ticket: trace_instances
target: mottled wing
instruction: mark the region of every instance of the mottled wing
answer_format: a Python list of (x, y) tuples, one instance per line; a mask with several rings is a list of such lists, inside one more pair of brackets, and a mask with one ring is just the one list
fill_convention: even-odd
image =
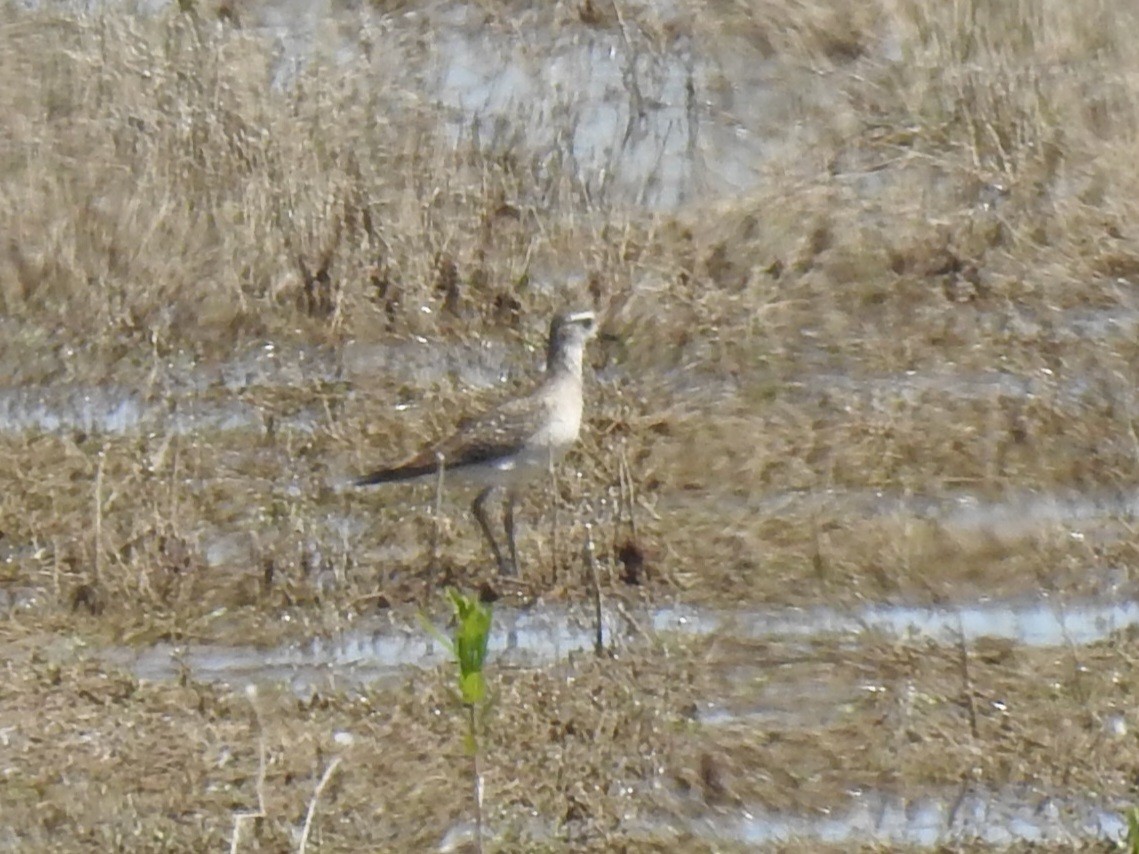
[(479, 416), (462, 420), (455, 433), (398, 465), (376, 471), (357, 480), (355, 485), (362, 486), (410, 479), (438, 471), (438, 459), (441, 454), (446, 470), (497, 460), (517, 451), (522, 444), (540, 428), (545, 410), (545, 402), (539, 395), (524, 398), (509, 400)]
[(479, 416), (463, 420), (454, 434), (430, 449), (432, 456), (442, 453), (446, 467), (457, 467), (495, 460), (516, 452), (527, 439), (541, 428), (545, 411), (544, 401), (539, 397), (532, 397), (510, 400)]

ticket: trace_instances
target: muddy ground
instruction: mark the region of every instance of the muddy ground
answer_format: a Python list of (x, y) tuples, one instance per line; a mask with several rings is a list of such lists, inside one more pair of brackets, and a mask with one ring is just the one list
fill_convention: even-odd
[[(494, 602), (489, 701), (479, 732), (486, 851), (1115, 850), (1136, 801), (1136, 553), (1139, 272), (1135, 10), (1128, 2), (775, 2), (726, 5), (196, 4), (88, 10), (8, 4), (0, 14), (0, 606), (5, 688), (0, 694), (0, 847), (15, 851), (474, 851), (476, 809), (453, 668), (421, 618), (448, 632), (445, 587), (456, 586)], [(523, 577), (501, 580), (457, 489), (435, 518), (431, 488), (345, 489), (351, 476), (398, 458), (536, 379), (551, 312), (591, 305), (602, 321), (588, 356), (586, 429), (552, 482), (535, 484), (521, 510)], [(592, 649), (598, 591), (604, 649)]]

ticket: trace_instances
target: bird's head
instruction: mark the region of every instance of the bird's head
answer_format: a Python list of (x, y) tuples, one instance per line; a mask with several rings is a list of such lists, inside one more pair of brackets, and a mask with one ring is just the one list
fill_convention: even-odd
[(551, 322), (547, 361), (547, 368), (550, 372), (560, 365), (568, 363), (569, 368), (575, 365), (579, 372), (585, 344), (594, 334), (596, 327), (596, 319), (593, 311), (587, 310), (561, 312), (555, 315)]

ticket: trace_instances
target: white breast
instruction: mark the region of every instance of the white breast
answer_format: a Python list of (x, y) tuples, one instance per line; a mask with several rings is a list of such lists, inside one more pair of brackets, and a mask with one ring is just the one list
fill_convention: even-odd
[(529, 444), (544, 447), (547, 453), (552, 452), (557, 457), (565, 453), (577, 440), (580, 430), (582, 411), (582, 393), (581, 384), (568, 376), (565, 381), (551, 385), (546, 401), (548, 407), (549, 419), (545, 427), (533, 436)]

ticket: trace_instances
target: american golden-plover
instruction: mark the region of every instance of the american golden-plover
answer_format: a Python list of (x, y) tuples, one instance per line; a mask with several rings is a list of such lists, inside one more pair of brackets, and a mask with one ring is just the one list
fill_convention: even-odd
[[(582, 370), (585, 344), (594, 332), (595, 317), (591, 310), (559, 313), (551, 321), (544, 380), (530, 394), (504, 402), (481, 415), (463, 420), (450, 436), (394, 466), (382, 468), (354, 481), (357, 486), (413, 481), (439, 475), (441, 465), (445, 482), (455, 481), (481, 487), (471, 508), (496, 558), (501, 574), (516, 575), (518, 566), (513, 509), (522, 485), (547, 471), (572, 446), (579, 436), (583, 404)], [(486, 511), (486, 501), (499, 489), (504, 491), (503, 522), (510, 552), (508, 561), (494, 537)]]

